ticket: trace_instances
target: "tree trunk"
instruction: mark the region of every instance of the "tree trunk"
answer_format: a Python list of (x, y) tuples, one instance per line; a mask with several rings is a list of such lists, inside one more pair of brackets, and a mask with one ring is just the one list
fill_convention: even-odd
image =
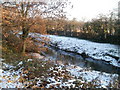
[(22, 54), (25, 54), (26, 46), (26, 42), (27, 41), (23, 40), (22, 52)]
[(29, 30), (24, 28), (23, 31), (22, 37), (23, 43), (22, 49), (22, 53), (25, 54), (26, 46), (26, 38), (28, 37), (29, 31)]

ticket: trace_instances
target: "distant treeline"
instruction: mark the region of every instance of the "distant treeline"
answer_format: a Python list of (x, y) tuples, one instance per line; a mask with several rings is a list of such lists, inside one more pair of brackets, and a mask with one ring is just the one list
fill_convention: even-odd
[(73, 37), (81, 39), (85, 39), (90, 40), (96, 42), (104, 43), (108, 43), (120, 45), (120, 36), (118, 35), (106, 35), (106, 38), (103, 37), (105, 36), (100, 35), (102, 36), (96, 35), (91, 35), (88, 33), (74, 32), (66, 31), (68, 32), (60, 31), (56, 31), (51, 30), (47, 31), (48, 34), (55, 35), (65, 36), (69, 37)]
[(97, 42), (101, 42), (106, 43), (116, 44), (120, 45), (120, 21), (116, 15), (112, 12), (113, 13), (109, 13), (111, 14), (107, 16), (103, 15), (99, 15), (99, 17), (90, 21), (86, 22), (80, 21), (75, 20), (77, 19), (70, 20), (62, 19), (58, 20), (60, 19), (53, 20), (47, 19), (46, 22), (46, 30), (48, 34), (56, 35), (60, 35), (64, 36), (80, 38), (81, 39), (85, 39)]

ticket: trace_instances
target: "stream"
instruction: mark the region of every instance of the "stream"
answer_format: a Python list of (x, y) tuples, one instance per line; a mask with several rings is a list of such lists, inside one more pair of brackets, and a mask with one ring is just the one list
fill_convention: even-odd
[[(68, 52), (57, 48), (53, 46), (51, 46), (45, 45), (45, 48), (47, 48), (47, 51), (43, 52), (44, 57), (45, 55), (45, 60), (51, 60), (57, 64), (58, 63), (62, 65), (63, 65), (67, 66), (67, 70), (70, 71), (71, 75), (78, 76), (78, 77), (82, 77), (85, 82), (87, 81), (90, 82), (93, 80), (95, 80), (96, 78), (101, 82), (97, 82), (100, 83), (100, 86), (108, 86), (110, 82), (112, 83), (116, 82), (116, 80), (117, 78), (119, 82), (120, 80), (120, 67), (117, 67), (107, 63), (101, 60), (94, 60), (90, 58), (85, 59), (80, 55), (76, 53), (72, 52)], [(0, 88), (24, 88), (24, 84), (18, 81), (20, 79), (21, 75), (22, 68), (24, 63), (20, 60), (16, 61), (11, 60), (11, 61), (7, 63), (2, 64), (0, 63), (1, 67), (6, 66), (4, 67), (8, 69), (5, 71), (2, 67), (0, 70)], [(0, 59), (1, 60), (0, 62), (5, 61), (3, 60), (5, 59)], [(78, 67), (76, 68), (72, 68), (72, 66)], [(40, 65), (40, 64), (36, 62), (38, 65), (39, 67)], [(14, 70), (16, 66), (16, 68), (19, 68), (15, 70)], [(10, 63), (12, 64), (10, 65), (9, 63)], [(37, 44), (39, 44), (38, 42)]]
[[(65, 65), (72, 66), (72, 65), (77, 66), (83, 69), (82, 73), (81, 71), (80, 73), (78, 68), (78, 70), (74, 69), (72, 70), (71, 68), (70, 72), (74, 75), (77, 76), (81, 76), (85, 78), (85, 80), (89, 81), (95, 79), (95, 78), (99, 78), (99, 79), (102, 83), (106, 84), (108, 82), (114, 81), (115, 80), (114, 78), (110, 80), (110, 78), (114, 77), (114, 75), (118, 75), (118, 78), (117, 78), (120, 82), (120, 70), (119, 63), (114, 59), (112, 57), (106, 56), (106, 53), (110, 54), (114, 56), (114, 55), (118, 57), (119, 57), (119, 51), (120, 49), (118, 45), (108, 44), (101, 43), (97, 43), (86, 40), (79, 39), (66, 37), (62, 36), (51, 35), (47, 35), (48, 38), (50, 38), (50, 46), (45, 46), (49, 49), (44, 53), (44, 55), (49, 58), (47, 59), (54, 60), (56, 62), (61, 63)], [(87, 59), (83, 57), (79, 54), (78, 53), (84, 52), (82, 51), (84, 51), (91, 56), (99, 59), (100, 60), (95, 59), (97, 60), (91, 58), (87, 58)], [(40, 40), (42, 40), (38, 38), (42, 36), (38, 34), (37, 38), (35, 39)], [(110, 61), (112, 63), (107, 63), (106, 61)], [(33, 37), (37, 37), (35, 36), (33, 35)], [(103, 60), (101, 59), (105, 59), (105, 61)], [(86, 68), (87, 72), (85, 70)], [(110, 77), (109, 79), (107, 78)], [(94, 55), (95, 53), (95, 57)], [(107, 82), (105, 83), (103, 82)], [(77, 50), (77, 53), (76, 52)]]
[(49, 51), (45, 52), (46, 57), (49, 57), (49, 59), (54, 60), (60, 62), (64, 64), (74, 65), (79, 66), (83, 68), (85, 68), (97, 71), (104, 72), (112, 74), (119, 74), (120, 76), (120, 68), (119, 67), (115, 67), (106, 63), (102, 61), (96, 61), (91, 59), (85, 60), (82, 58), (83, 57), (77, 54), (64, 51), (56, 49), (53, 47), (48, 47), (47, 46), (48, 50)]

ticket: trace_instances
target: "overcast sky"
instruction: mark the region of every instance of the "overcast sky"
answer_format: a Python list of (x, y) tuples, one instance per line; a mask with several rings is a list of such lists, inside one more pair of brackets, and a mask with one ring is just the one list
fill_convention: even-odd
[(120, 0), (70, 0), (72, 5), (73, 5), (73, 8), (71, 9), (67, 9), (68, 15), (66, 16), (70, 19), (75, 18), (79, 21), (79, 20), (83, 20), (87, 21), (93, 19), (91, 18), (95, 18), (99, 15), (97, 14), (106, 14), (111, 13), (109, 12), (114, 10), (112, 9), (117, 9), (118, 7), (118, 3)]
[(100, 13), (105, 14), (107, 14), (114, 9), (118, 8), (118, 3), (120, 0), (71, 0), (72, 4), (73, 4), (73, 8), (68, 10), (69, 15), (72, 15), (68, 17), (71, 19), (73, 18), (77, 18), (77, 20), (85, 20), (83, 19), (88, 20), (89, 20), (93, 18), (96, 18), (98, 14), (102, 14)]

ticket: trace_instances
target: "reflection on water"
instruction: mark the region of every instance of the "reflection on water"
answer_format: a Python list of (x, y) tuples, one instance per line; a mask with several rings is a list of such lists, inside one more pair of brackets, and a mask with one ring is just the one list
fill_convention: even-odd
[(119, 74), (120, 76), (120, 68), (112, 66), (102, 61), (100, 61), (89, 59), (85, 60), (79, 55), (72, 53), (67, 52), (60, 50), (56, 50), (56, 49), (52, 47), (47, 47), (49, 48), (47, 52), (45, 52), (46, 56), (50, 58), (52, 60), (60, 61), (65, 64), (71, 64), (79, 66), (83, 68), (87, 68), (98, 71), (110, 73)]

